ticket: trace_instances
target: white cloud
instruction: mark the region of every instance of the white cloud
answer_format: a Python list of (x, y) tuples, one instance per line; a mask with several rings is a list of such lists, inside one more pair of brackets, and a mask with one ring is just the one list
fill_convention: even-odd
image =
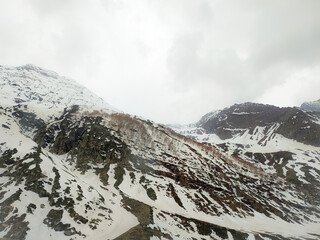
[(320, 52), (318, 45), (320, 41), (320, 0), (310, 0), (259, 1), (251, 0), (239, 1), (179, 0), (175, 1), (163, 0), (150, 1), (146, 0), (131, 1), (127, 0), (90, 0), (86, 1), (68, 0), (33, 0), (29, 1), (17, 0), (15, 1), (3, 1), (0, 5), (0, 46), (1, 64), (16, 65), (31, 63), (51, 69), (78, 81), (98, 94), (112, 105), (127, 112), (143, 116), (159, 122), (186, 122), (195, 121), (208, 111), (225, 107), (236, 102), (257, 101), (281, 105), (298, 105), (305, 100), (319, 99), (318, 84)]

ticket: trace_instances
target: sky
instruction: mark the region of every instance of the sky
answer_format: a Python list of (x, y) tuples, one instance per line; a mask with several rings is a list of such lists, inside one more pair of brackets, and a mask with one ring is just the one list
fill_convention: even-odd
[(192, 123), (208, 112), (224, 108), (236, 103), (253, 102), (272, 104), (278, 106), (300, 106), (302, 102), (320, 99), (320, 0), (314, 0), (170, 0), (0, 0), (0, 65), (18, 66), (30, 63), (51, 70), (78, 82), (94, 92), (115, 108), (162, 123)]

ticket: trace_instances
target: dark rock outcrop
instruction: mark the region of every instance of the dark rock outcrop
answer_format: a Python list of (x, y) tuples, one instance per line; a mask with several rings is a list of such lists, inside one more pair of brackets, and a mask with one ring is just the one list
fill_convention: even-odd
[(236, 104), (228, 108), (226, 108), (216, 114), (210, 115), (205, 117), (198, 122), (196, 126), (203, 128), (208, 133), (215, 133), (223, 140), (231, 138), (235, 135), (243, 133), (247, 129), (252, 133), (257, 126), (266, 127), (267, 131), (278, 123), (278, 127), (274, 129), (274, 133), (278, 133), (286, 137), (309, 145), (320, 146), (320, 134), (313, 134), (320, 131), (320, 126), (313, 121), (314, 116), (311, 115), (297, 108), (282, 108), (274, 106), (254, 103), (244, 103), (242, 104)]

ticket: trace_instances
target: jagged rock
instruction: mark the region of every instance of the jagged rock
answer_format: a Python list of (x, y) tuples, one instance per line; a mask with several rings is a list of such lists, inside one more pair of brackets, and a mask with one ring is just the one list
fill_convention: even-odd
[(61, 209), (62, 210), (51, 209), (47, 215), (48, 216), (44, 219), (44, 223), (48, 225), (48, 226), (53, 228), (54, 227), (59, 223), (62, 218), (63, 214), (63, 210)]
[(281, 108), (269, 105), (250, 103), (245, 103), (243, 104), (236, 104), (228, 108), (222, 110), (211, 115), (206, 115), (195, 125), (203, 129), (204, 129), (206, 133), (213, 133), (218, 135), (223, 140), (229, 139), (236, 135), (244, 132), (248, 129), (252, 133), (257, 126), (270, 128), (276, 124), (280, 124), (274, 131), (288, 138), (307, 144), (316, 146), (320, 146), (320, 136), (312, 133), (316, 132), (320, 132), (320, 126), (312, 121), (313, 117), (297, 108)]
[(27, 208), (27, 212), (33, 214), (33, 210), (37, 208), (35, 204), (31, 203), (30, 203)]
[(69, 236), (75, 235), (77, 232), (75, 228), (73, 227), (68, 229), (67, 228), (64, 232), (64, 235)]

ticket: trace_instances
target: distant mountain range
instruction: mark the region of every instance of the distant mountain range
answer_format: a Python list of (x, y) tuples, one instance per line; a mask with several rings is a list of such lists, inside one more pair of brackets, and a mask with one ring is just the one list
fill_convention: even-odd
[(18, 67), (0, 67), (0, 239), (87, 239), (91, 240), (114, 239), (256, 239), (320, 239), (320, 114), (295, 108), (283, 108), (253, 103), (237, 104), (225, 109), (207, 114), (195, 124), (166, 127), (151, 121), (119, 112), (94, 94), (75, 82), (50, 71), (31, 65)]
[(300, 108), (308, 111), (313, 111), (320, 112), (320, 98), (319, 100), (310, 102), (304, 102), (301, 106)]

